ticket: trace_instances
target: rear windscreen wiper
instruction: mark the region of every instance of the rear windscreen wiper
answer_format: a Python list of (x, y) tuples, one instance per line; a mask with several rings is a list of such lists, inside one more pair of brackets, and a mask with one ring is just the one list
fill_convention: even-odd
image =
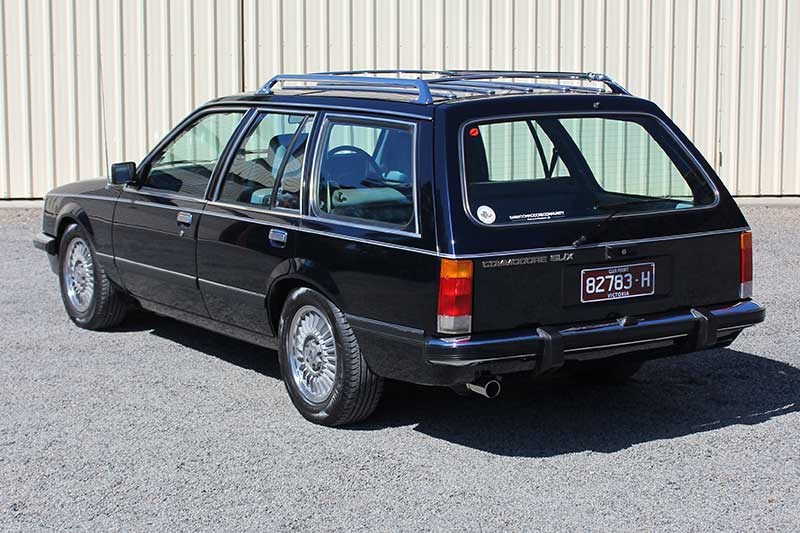
[(670, 201), (670, 198), (645, 198), (642, 199), (596, 205), (594, 209), (612, 210), (612, 212), (597, 225), (587, 232), (583, 234), (572, 243), (573, 247), (578, 247), (585, 243), (605, 230), (610, 220), (623, 211), (625, 207), (642, 204)]

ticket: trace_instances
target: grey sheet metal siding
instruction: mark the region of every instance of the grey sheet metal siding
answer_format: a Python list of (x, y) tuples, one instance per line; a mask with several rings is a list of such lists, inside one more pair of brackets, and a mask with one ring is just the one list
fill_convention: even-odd
[(104, 99), (110, 161), (139, 160), (157, 140), (196, 105), (216, 96), (256, 88), (273, 74), (351, 68), (498, 68), (603, 71), (618, 79), (634, 93), (655, 100), (699, 146), (733, 192), (740, 195), (800, 195), (800, 23), (800, 1), (785, 0), (90, 0), (0, 0), (0, 198), (38, 198), (55, 185), (104, 173), (103, 110)]

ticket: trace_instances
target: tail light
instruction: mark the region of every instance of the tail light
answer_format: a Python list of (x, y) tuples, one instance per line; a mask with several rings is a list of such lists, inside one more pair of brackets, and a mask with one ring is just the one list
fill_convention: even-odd
[(437, 328), (440, 333), (455, 334), (471, 333), (472, 314), (473, 263), (469, 260), (456, 260), (442, 259), (441, 263), (438, 302)]
[(748, 298), (752, 297), (753, 289), (753, 268), (752, 245), (752, 233), (748, 231), (740, 233), (740, 298)]

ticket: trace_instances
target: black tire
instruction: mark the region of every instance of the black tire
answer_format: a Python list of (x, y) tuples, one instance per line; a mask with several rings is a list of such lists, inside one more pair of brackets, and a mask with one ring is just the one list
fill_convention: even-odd
[[(128, 308), (128, 299), (121, 289), (114, 285), (106, 275), (102, 266), (97, 260), (95, 246), (87, 232), (80, 226), (72, 223), (62, 234), (59, 247), (59, 283), (62, 300), (68, 315), (73, 322), (78, 326), (85, 329), (94, 330), (109, 328), (119, 324), (125, 319)], [(65, 263), (68, 259), (67, 254), (71, 242), (78, 239), (82, 240), (88, 247), (90, 253), (94, 276), (92, 294), (86, 309), (79, 309), (69, 298), (65, 273)]]
[[(361, 352), (354, 334), (344, 314), (331, 302), (321, 294), (309, 288), (301, 287), (289, 294), (282, 310), (279, 325), (279, 360), (284, 383), (291, 399), (298, 411), (309, 421), (326, 426), (337, 426), (354, 423), (370, 416), (378, 406), (383, 390), (384, 380), (370, 370)], [(290, 329), (296, 314), (310, 307), (327, 317), (335, 342), (336, 367), (331, 390), (328, 396), (317, 403), (310, 401), (296, 382), (294, 377), (290, 350)]]
[(580, 382), (590, 384), (622, 384), (629, 380), (640, 370), (644, 362), (640, 360), (618, 359), (602, 360), (597, 360), (578, 363), (571, 370), (572, 375)]

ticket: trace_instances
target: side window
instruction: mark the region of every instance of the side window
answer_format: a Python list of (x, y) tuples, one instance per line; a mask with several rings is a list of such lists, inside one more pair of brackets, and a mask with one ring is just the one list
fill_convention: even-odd
[(214, 168), (230, 137), (243, 117), (244, 112), (214, 112), (203, 116), (190, 125), (162, 150), (161, 154), (151, 163), (145, 182), (146, 187), (198, 198), (202, 198)]
[(388, 123), (350, 123), (336, 120), (329, 123), (323, 135), (317, 192), (317, 211), (322, 216), (328, 216), (394, 228), (415, 231), (414, 208), (414, 131), (412, 125)]
[[(232, 163), (222, 183), (218, 199), (223, 202), (269, 207), (272, 203), (273, 191), (279, 198), (278, 207), (293, 209), (299, 209), (300, 176), (305, 148), (311, 121), (304, 115), (299, 115), (276, 113), (264, 113), (259, 115), (237, 150)], [(284, 183), (279, 183), (282, 171)]]

